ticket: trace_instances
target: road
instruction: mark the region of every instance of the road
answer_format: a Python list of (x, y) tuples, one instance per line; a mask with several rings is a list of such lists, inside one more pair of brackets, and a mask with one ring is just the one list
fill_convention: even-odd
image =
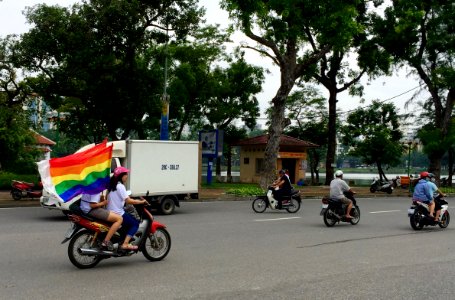
[(411, 229), (406, 213), (410, 198), (393, 198), (363, 198), (358, 200), (362, 215), (359, 225), (340, 224), (328, 229), (319, 215), (320, 200), (306, 199), (303, 209), (296, 214), (268, 211), (262, 214), (254, 214), (250, 201), (225, 201), (184, 203), (174, 216), (157, 216), (157, 220), (167, 225), (172, 237), (172, 246), (169, 256), (161, 262), (149, 262), (140, 254), (131, 257), (105, 260), (93, 269), (79, 270), (70, 263), (66, 253), (68, 244), (60, 245), (69, 223), (59, 212), (38, 208), (22, 208), (0, 209), (0, 267), (0, 299), (108, 299), (112, 298), (139, 299), (427, 299), (455, 299), (455, 242), (453, 224), (444, 230), (437, 227), (425, 228), (418, 233)]

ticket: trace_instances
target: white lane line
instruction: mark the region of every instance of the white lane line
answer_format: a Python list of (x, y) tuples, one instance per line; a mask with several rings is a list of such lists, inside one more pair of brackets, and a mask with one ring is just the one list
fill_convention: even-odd
[(386, 211), (379, 211), (369, 212), (372, 214), (386, 213), (393, 212), (399, 212), (402, 210), (390, 210)]
[(289, 217), (287, 218), (283, 218), (267, 219), (259, 219), (253, 220), (258, 222), (269, 221), (274, 221), (283, 220), (298, 219), (302, 217)]

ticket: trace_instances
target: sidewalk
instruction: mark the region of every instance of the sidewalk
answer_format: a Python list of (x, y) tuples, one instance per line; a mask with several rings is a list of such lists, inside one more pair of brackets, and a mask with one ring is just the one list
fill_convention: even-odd
[[(191, 201), (226, 201), (245, 200), (254, 198), (254, 196), (241, 197), (233, 195), (227, 194), (224, 189), (215, 189), (205, 188), (200, 190), (199, 199)], [(19, 207), (40, 207), (39, 198), (24, 198), (20, 200), (13, 200), (9, 191), (2, 190), (4, 191), (0, 191), (0, 208)], [(409, 197), (408, 190), (400, 189), (395, 189), (391, 195), (381, 192), (373, 193), (369, 192), (369, 187), (353, 187), (353, 189), (356, 193), (356, 197), (360, 198), (391, 197)], [(329, 186), (306, 186), (299, 188), (302, 199), (309, 198), (321, 198), (324, 196), (329, 195)]]

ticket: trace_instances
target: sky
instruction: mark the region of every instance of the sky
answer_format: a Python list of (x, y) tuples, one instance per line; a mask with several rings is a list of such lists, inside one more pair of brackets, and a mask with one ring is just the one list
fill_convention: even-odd
[[(362, 80), (365, 94), (363, 97), (366, 103), (360, 104), (360, 97), (352, 97), (346, 92), (339, 94), (337, 107), (345, 112), (350, 111), (360, 106), (366, 106), (373, 100), (377, 99), (381, 101), (389, 100), (386, 103), (394, 103), (399, 109), (401, 113), (410, 113), (416, 108), (412, 106), (406, 109), (405, 104), (413, 95), (419, 83), (415, 76), (407, 77), (408, 69), (401, 69), (391, 77), (381, 77), (373, 81), (369, 82), (365, 76)], [(20, 34), (26, 32), (30, 27), (22, 13), (27, 6), (32, 6), (41, 3), (45, 3), (49, 5), (53, 5), (57, 4), (66, 8), (79, 0), (0, 0), (0, 36), (4, 37), (9, 34)], [(274, 96), (279, 87), (280, 77), (278, 66), (273, 65), (270, 59), (260, 56), (252, 50), (247, 50), (246, 55), (247, 61), (252, 64), (262, 66), (268, 69), (270, 73), (266, 75), (266, 79), (261, 93), (257, 95), (260, 105), (262, 116), (268, 106), (270, 101)], [(200, 0), (199, 3), (206, 8), (206, 15), (207, 23), (217, 23), (224, 27), (229, 23), (227, 12), (220, 9), (216, 0)], [(242, 42), (248, 42), (249, 39), (241, 33), (235, 33), (233, 40), (235, 46)], [(327, 96), (326, 90), (322, 86), (320, 89), (322, 95)], [(421, 100), (427, 95), (423, 93), (417, 98)]]

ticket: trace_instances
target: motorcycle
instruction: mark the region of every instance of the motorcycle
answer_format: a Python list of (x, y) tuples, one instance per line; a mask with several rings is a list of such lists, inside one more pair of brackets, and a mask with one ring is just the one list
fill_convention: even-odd
[(10, 192), (11, 195), (14, 200), (19, 200), (22, 198), (40, 198), (42, 195), (42, 189), (43, 187), (41, 181), (39, 184), (40, 189), (38, 190), (34, 190), (35, 184), (33, 183), (23, 182), (25, 181), (12, 180), (11, 186), (12, 188)]
[(346, 212), (346, 205), (345, 205), (339, 201), (331, 199), (328, 197), (324, 197), (322, 200), (322, 208), (320, 214), (323, 218), (324, 222), (327, 227), (331, 227), (340, 222), (348, 222), (355, 226), (360, 220), (360, 210), (354, 197), (352, 192), (344, 192), (345, 197), (349, 199), (353, 202), (352, 208), (349, 214), (353, 217), (350, 219), (345, 218)]
[(371, 193), (375, 193), (376, 191), (383, 192), (387, 192), (385, 193), (390, 194), (392, 193), (394, 188), (392, 183), (384, 181), (381, 181), (377, 178), (375, 178), (370, 186), (370, 191)]
[(301, 205), (301, 199), (300, 194), (298, 190), (292, 190), (290, 196), (284, 196), (282, 200), (282, 207), (278, 208), (279, 205), (278, 200), (274, 199), (273, 194), (273, 188), (269, 187), (266, 195), (258, 196), (255, 199), (252, 204), (252, 209), (257, 213), (262, 213), (268, 208), (275, 210), (286, 210), (290, 213), (296, 213), (300, 209)]
[(415, 230), (421, 230), (425, 226), (434, 226), (439, 225), (440, 228), (447, 228), (449, 224), (450, 220), (450, 215), (448, 211), (448, 202), (440, 195), (434, 198), (435, 204), (435, 211), (441, 210), (439, 220), (435, 221), (433, 216), (429, 216), (429, 208), (427, 204), (419, 201), (413, 201), (412, 205), (408, 210), (408, 216), (410, 219), (410, 223), (411, 227)]
[[(149, 205), (138, 205), (138, 212), (140, 219), (140, 224), (137, 232), (131, 240), (131, 244), (138, 246), (138, 250), (126, 250), (119, 247), (122, 243), (126, 234), (121, 227), (114, 235), (111, 239), (114, 248), (112, 251), (102, 248), (102, 242), (106, 234), (109, 229), (110, 223), (105, 222), (86, 215), (81, 211), (73, 208), (67, 217), (72, 221), (72, 226), (68, 230), (62, 243), (70, 242), (68, 246), (68, 255), (72, 264), (81, 269), (85, 269), (95, 267), (101, 260), (113, 257), (119, 257), (130, 256), (141, 251), (145, 258), (151, 261), (159, 261), (165, 258), (169, 253), (171, 246), (171, 237), (164, 224), (155, 221), (150, 211), (151, 209)], [(76, 203), (73, 207), (78, 207)]]

